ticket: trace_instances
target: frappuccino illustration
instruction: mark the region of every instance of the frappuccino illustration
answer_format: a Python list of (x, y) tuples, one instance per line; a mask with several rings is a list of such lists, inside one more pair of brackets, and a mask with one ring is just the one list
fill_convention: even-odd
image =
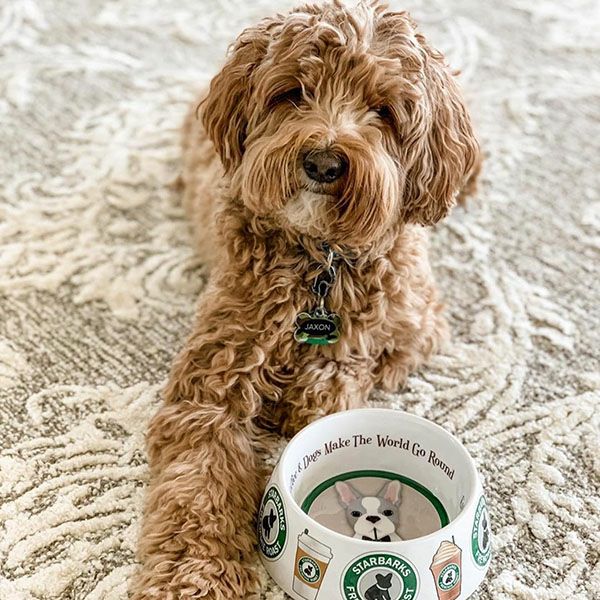
[(295, 561), (293, 582), (292, 587), (295, 592), (306, 600), (316, 600), (328, 566), (333, 556), (330, 548), (309, 535), (307, 529), (303, 533), (298, 536), (298, 543)]
[(454, 538), (453, 541), (443, 541), (434, 555), (430, 569), (434, 578), (438, 600), (455, 600), (460, 596), (461, 592), (462, 563), (461, 560), (462, 552), (460, 548), (454, 544)]

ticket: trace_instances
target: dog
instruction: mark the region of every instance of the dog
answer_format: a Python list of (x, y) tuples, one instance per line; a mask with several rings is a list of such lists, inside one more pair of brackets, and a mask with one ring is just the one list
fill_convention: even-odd
[(132, 598), (240, 600), (256, 594), (259, 578), (252, 566), (255, 538), (254, 520), (264, 475), (258, 456), (268, 429), (288, 436), (326, 414), (361, 406), (375, 386), (394, 391), (445, 341), (448, 332), (427, 255), (427, 229), (449, 213), (462, 189), (472, 189), (480, 155), (469, 115), (453, 73), (440, 53), (431, 47), (407, 12), (390, 12), (382, 4), (364, 0), (351, 9), (336, 0), (318, 5), (312, 4), (266, 19), (242, 32), (200, 103), (193, 106), (183, 126), (183, 200), (198, 241), (198, 251), (211, 268), (210, 280), (200, 298), (192, 331), (173, 364), (160, 409), (150, 422), (147, 438), (150, 479), (139, 545), (140, 570), (132, 586)]
[(386, 542), (393, 541), (398, 541), (402, 539), (396, 532), (399, 520), (399, 512), (401, 485), (399, 481), (395, 480), (384, 485), (377, 496), (363, 496), (349, 484), (345, 482), (337, 482), (335, 486), (340, 502), (345, 507), (347, 521), (354, 531), (354, 538), (365, 540)]
[(366, 600), (391, 600), (391, 596), (389, 590), (392, 586), (392, 573), (388, 573), (387, 575), (382, 575), (378, 573), (376, 576), (376, 583), (365, 591), (365, 596)]

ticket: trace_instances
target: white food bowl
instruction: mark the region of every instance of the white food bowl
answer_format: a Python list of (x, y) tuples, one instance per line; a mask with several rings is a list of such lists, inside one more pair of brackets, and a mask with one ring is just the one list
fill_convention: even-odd
[(422, 418), (398, 411), (383, 409), (360, 409), (340, 413), (318, 420), (297, 434), (286, 447), (272, 475), (260, 505), (257, 526), (261, 558), (268, 572), (283, 590), (296, 600), (464, 600), (473, 594), (485, 577), (491, 556), (491, 537), (489, 516), (482, 487), (474, 462), (460, 442), (442, 428)]

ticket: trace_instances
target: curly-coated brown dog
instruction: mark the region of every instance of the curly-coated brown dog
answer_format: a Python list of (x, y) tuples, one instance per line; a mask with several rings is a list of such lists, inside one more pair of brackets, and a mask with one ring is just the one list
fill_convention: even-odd
[[(311, 5), (263, 21), (241, 33), (223, 70), (215, 77), (201, 106), (201, 126), (193, 110), (185, 125), (184, 199), (197, 233), (202, 254), (214, 264), (208, 288), (201, 297), (193, 332), (173, 365), (163, 405), (152, 421), (148, 436), (151, 482), (140, 544), (141, 570), (134, 584), (134, 598), (237, 600), (254, 596), (258, 583), (251, 561), (255, 540), (253, 523), (262, 480), (256, 453), (266, 426), (289, 435), (323, 415), (361, 405), (375, 385), (394, 391), (439, 345), (447, 331), (427, 257), (426, 227), (445, 216), (478, 166), (478, 147), (461, 94), (443, 57), (428, 45), (407, 13), (392, 13), (371, 1), (349, 10), (336, 1), (319, 6)], [(303, 312), (310, 325), (299, 326), (297, 317)]]

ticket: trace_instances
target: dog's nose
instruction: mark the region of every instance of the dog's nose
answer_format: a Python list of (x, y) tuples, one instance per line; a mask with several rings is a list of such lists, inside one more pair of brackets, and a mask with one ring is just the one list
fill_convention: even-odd
[(332, 183), (341, 177), (346, 169), (346, 163), (345, 159), (331, 151), (325, 150), (309, 152), (304, 158), (303, 163), (303, 167), (309, 178), (320, 183)]
[(366, 520), (374, 524), (380, 521), (382, 519), (378, 516), (372, 515), (374, 516), (370, 516), (366, 517)]

